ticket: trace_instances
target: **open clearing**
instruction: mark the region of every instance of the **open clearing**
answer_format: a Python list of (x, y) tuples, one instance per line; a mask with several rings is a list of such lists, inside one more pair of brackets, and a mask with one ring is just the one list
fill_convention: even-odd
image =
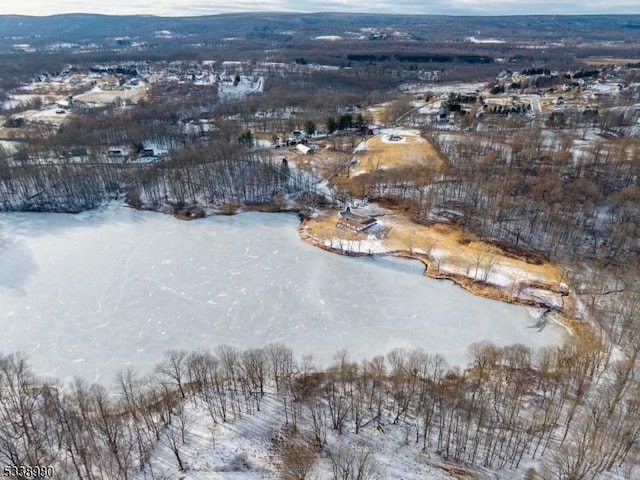
[(444, 161), (429, 142), (418, 135), (403, 131), (393, 133), (378, 135), (366, 141), (366, 146), (357, 153), (358, 164), (351, 169), (351, 175), (372, 174), (379, 169), (386, 170), (390, 169), (419, 167), (440, 168), (444, 167)]
[(423, 138), (418, 130), (398, 128), (383, 129), (381, 133), (362, 142), (355, 148), (348, 167), (336, 172), (336, 176), (332, 180), (331, 185), (347, 191), (356, 198), (364, 197), (382, 175), (393, 177), (396, 173), (406, 175), (408, 171), (412, 179), (441, 170), (445, 165), (445, 161), (427, 139)]
[(580, 58), (579, 60), (583, 63), (590, 65), (623, 65), (636, 63), (640, 62), (640, 58), (626, 58), (604, 57), (589, 57), (587, 58)]
[(93, 90), (76, 96), (75, 100), (87, 103), (104, 104), (110, 104), (116, 102), (118, 99), (127, 101), (131, 103), (136, 103), (146, 96), (147, 90), (143, 85), (135, 88), (119, 88), (104, 90), (98, 88)]

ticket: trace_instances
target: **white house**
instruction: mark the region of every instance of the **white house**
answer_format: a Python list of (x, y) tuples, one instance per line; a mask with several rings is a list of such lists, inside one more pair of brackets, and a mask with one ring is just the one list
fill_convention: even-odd
[(314, 153), (313, 152), (313, 150), (308, 146), (304, 144), (300, 143), (296, 145), (296, 149), (302, 153), (306, 155)]

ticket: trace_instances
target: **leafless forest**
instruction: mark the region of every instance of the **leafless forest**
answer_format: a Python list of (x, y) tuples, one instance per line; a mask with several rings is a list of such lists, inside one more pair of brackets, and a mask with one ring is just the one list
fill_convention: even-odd
[[(599, 65), (591, 72), (579, 59), (586, 56), (640, 58), (637, 17), (608, 18), (588, 37), (536, 52), (524, 46), (547, 21), (544, 42), (554, 42), (555, 19), (521, 19), (521, 31), (497, 22), (489, 34), (506, 38), (505, 44), (476, 44), (459, 41), (474, 30), (473, 22), (451, 26), (437, 17), (430, 30), (415, 19), (394, 19), (410, 36), (363, 42), (349, 39), (329, 49), (317, 47), (308, 35), (333, 34), (324, 20), (311, 26), (308, 34), (285, 37), (267, 17), (244, 26), (244, 44), (225, 39), (230, 33), (202, 34), (202, 48), (194, 48), (182, 38), (156, 39), (140, 50), (104, 44), (87, 54), (78, 34), (79, 53), (12, 51), (11, 26), (0, 44), (0, 98), (2, 102), (33, 77), (69, 69), (86, 74), (97, 65), (125, 64), (131, 69), (118, 74), (124, 83), (157, 66), (188, 81), (149, 83), (147, 96), (125, 109), (123, 99), (99, 107), (76, 104), (62, 125), (21, 120), (26, 112), (43, 108), (44, 96), (2, 108), (4, 146), (0, 144), (0, 210), (7, 211), (79, 212), (118, 198), (137, 208), (179, 212), (209, 208), (227, 214), (246, 207), (305, 212), (313, 208), (335, 208), (362, 197), (391, 204), (418, 223), (447, 222), (509, 250), (559, 263), (579, 301), (565, 312), (578, 333), (564, 346), (532, 351), (520, 344), (502, 348), (485, 342), (471, 346), (467, 368), (451, 368), (443, 357), (419, 350), (397, 350), (361, 362), (351, 360), (348, 352), (338, 352), (332, 365), (319, 367), (308, 358), (295, 358), (289, 346), (274, 344), (245, 351), (222, 345), (205, 352), (168, 351), (151, 376), (124, 370), (111, 385), (90, 385), (80, 379), (70, 386), (34, 375), (23, 352), (0, 355), (0, 466), (53, 465), (58, 478), (99, 479), (160, 478), (149, 461), (159, 441), (169, 447), (180, 470), (188, 468), (182, 456), (193, 410), (206, 411), (211, 426), (256, 414), (268, 399), (282, 419), (282, 430), (273, 447), (280, 478), (304, 480), (319, 457), (329, 461), (333, 479), (377, 479), (372, 445), (353, 450), (331, 438), (401, 427), (408, 448), (429, 452), (473, 471), (514, 471), (514, 478), (572, 480), (638, 477), (640, 461), (640, 229), (639, 64)], [(357, 188), (320, 188), (323, 179), (304, 169), (290, 169), (277, 150), (246, 141), (259, 137), (267, 142), (298, 129), (357, 144), (356, 130), (374, 123), (368, 108), (385, 103), (384, 126), (416, 127), (445, 160), (444, 168), (414, 167), (377, 171), (358, 177)], [(411, 102), (436, 94), (404, 88), (408, 84), (426, 83), (433, 87), (450, 82), (479, 82), (491, 87), (502, 70), (521, 72), (541, 67), (562, 72), (510, 87), (523, 95), (560, 88), (571, 80), (564, 71), (581, 72), (600, 79), (621, 78), (620, 95), (594, 99), (587, 110), (542, 113), (533, 119), (520, 112), (495, 111), (481, 116), (482, 100), (451, 95), (447, 104), (455, 123), (452, 129), (424, 120)], [(268, 78), (261, 93), (232, 99), (222, 99), (217, 88), (188, 80), (206, 59), (217, 60), (248, 58), (241, 75)], [(136, 162), (148, 144), (167, 149), (155, 162)], [(128, 161), (110, 159), (113, 145), (123, 148)], [(575, 18), (571, 27), (578, 31), (595, 19)], [(310, 21), (296, 17), (290, 29), (300, 32)], [(258, 66), (271, 50), (269, 72)], [(348, 160), (350, 150), (332, 149)], [(612, 47), (616, 34), (626, 44)]]
[(266, 397), (275, 400), (284, 420), (280, 465), (282, 478), (304, 478), (318, 455), (327, 455), (336, 465), (336, 478), (351, 478), (353, 468), (369, 479), (366, 459), (355, 460), (356, 451), (336, 451), (336, 444), (327, 442), (328, 432), (380, 430), (401, 424), (406, 434), (407, 448), (429, 449), (460, 464), (495, 469), (517, 469), (523, 459), (541, 459), (540, 470), (527, 472), (528, 478), (594, 478), (608, 470), (633, 472), (640, 423), (638, 386), (633, 380), (636, 360), (612, 361), (595, 345), (570, 345), (533, 352), (521, 345), (499, 348), (487, 342), (471, 346), (467, 370), (449, 369), (444, 358), (419, 351), (395, 351), (359, 363), (350, 361), (347, 352), (338, 352), (330, 368), (318, 370), (305, 359), (295, 359), (290, 349), (277, 343), (244, 352), (224, 345), (209, 352), (168, 351), (153, 376), (144, 378), (125, 370), (115, 381), (114, 391), (78, 380), (67, 389), (34, 378), (25, 359), (19, 353), (2, 357), (2, 438), (0, 453), (9, 464), (55, 465), (60, 478), (131, 478), (143, 471), (145, 478), (155, 478), (147, 462), (157, 441), (167, 442), (180, 468), (184, 467), (181, 454), (188, 425), (188, 408), (205, 410), (212, 425), (257, 413)]

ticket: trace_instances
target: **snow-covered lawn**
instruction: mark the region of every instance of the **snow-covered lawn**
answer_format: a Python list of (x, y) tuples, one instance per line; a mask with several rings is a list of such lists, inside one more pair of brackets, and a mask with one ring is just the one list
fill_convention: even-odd
[(53, 106), (39, 110), (33, 110), (22, 112), (20, 116), (30, 121), (49, 123), (53, 125), (60, 125), (64, 120), (68, 113), (65, 109), (58, 106)]
[(122, 101), (126, 101), (135, 103), (145, 96), (147, 92), (147, 88), (146, 85), (140, 85), (135, 87), (123, 88), (104, 89), (97, 85), (91, 91), (78, 95), (73, 98), (77, 101), (84, 102), (89, 104), (104, 105), (110, 104), (115, 102), (119, 99)]
[(451, 92), (462, 94), (474, 93), (476, 91), (481, 91), (485, 89), (487, 85), (487, 82), (470, 82), (466, 83), (450, 83), (428, 84), (420, 85), (420, 91), (428, 91), (440, 95), (447, 94)]
[[(271, 443), (278, 433), (283, 417), (278, 410), (283, 409), (274, 398), (268, 397), (261, 402), (261, 410), (252, 415), (247, 415), (229, 422), (214, 424), (203, 406), (194, 407), (191, 403), (187, 405), (187, 419), (188, 433), (185, 438), (186, 443), (178, 448), (185, 470), (181, 472), (174, 454), (164, 438), (158, 443), (152, 458), (152, 470), (157, 479), (207, 480), (236, 478), (241, 479), (277, 479)], [(140, 474), (141, 479), (146, 478)]]
[(485, 44), (500, 44), (505, 43), (505, 41), (500, 39), (490, 38), (483, 39), (481, 38), (477, 38), (473, 36), (471, 36), (464, 39), (472, 43)]
[(416, 129), (411, 129), (399, 127), (391, 127), (389, 128), (382, 128), (379, 133), (384, 136), (399, 136), (403, 137), (406, 136), (417, 137), (421, 137), (420, 131)]
[(264, 88), (264, 77), (258, 77), (255, 81), (245, 76), (241, 76), (239, 81), (236, 85), (232, 82), (221, 82), (218, 89), (218, 94), (221, 100), (238, 99), (243, 98), (251, 94), (263, 92)]

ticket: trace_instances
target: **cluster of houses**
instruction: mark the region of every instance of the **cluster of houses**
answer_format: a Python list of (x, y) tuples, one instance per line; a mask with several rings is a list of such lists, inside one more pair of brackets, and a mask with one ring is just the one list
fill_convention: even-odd
[(315, 153), (318, 147), (318, 145), (309, 142), (310, 137), (306, 132), (299, 130), (295, 130), (285, 139), (280, 137), (276, 137), (273, 145), (275, 148), (279, 148), (289, 146), (295, 146), (297, 151), (303, 154), (308, 155)]

